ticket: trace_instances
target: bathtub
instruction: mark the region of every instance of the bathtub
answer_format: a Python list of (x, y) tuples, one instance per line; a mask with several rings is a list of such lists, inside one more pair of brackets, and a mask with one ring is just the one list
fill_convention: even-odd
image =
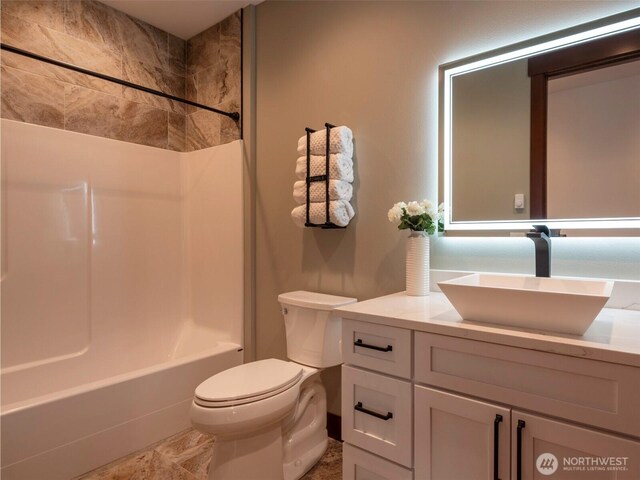
[[(82, 356), (18, 370), (2, 372), (3, 399), (11, 403), (3, 405), (0, 419), (1, 433), (1, 479), (6, 480), (29, 480), (33, 479), (66, 480), (103, 465), (189, 427), (189, 411), (195, 387), (209, 376), (242, 363), (243, 355), (240, 344), (219, 343), (199, 352), (99, 380), (88, 382), (83, 377), (91, 375), (86, 362), (78, 361)], [(73, 386), (73, 379), (81, 383)]]
[(243, 362), (243, 217), (226, 205), (242, 206), (242, 141), (187, 153), (165, 150), (2, 119), (2, 245), (0, 371), (1, 476), (3, 480), (67, 480), (189, 427), (188, 410), (195, 387), (207, 377)]

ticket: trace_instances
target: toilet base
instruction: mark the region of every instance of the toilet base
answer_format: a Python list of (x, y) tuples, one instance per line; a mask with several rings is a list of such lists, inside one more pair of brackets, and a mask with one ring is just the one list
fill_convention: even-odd
[(280, 425), (276, 425), (272, 428), (241, 439), (228, 439), (216, 438), (213, 447), (213, 454), (209, 470), (208, 480), (284, 480), (282, 458), (282, 438)]
[(297, 480), (313, 467), (326, 451), (328, 443), (328, 437), (326, 427), (326, 394), (318, 373), (308, 379), (301, 392), (300, 397), (290, 424), (285, 424), (285, 433), (283, 437), (283, 445), (284, 453), (283, 462), (284, 480)]
[(316, 443), (293, 461), (283, 463), (283, 442), (280, 428), (275, 428), (247, 438), (232, 440), (217, 439), (214, 443), (212, 460), (209, 469), (208, 480), (298, 480), (314, 466), (327, 450), (328, 440), (325, 429), (323, 437), (319, 431), (315, 436)]
[(306, 452), (297, 459), (283, 465), (284, 480), (298, 480), (313, 467), (324, 454), (328, 445), (328, 436), (325, 439), (308, 451)]

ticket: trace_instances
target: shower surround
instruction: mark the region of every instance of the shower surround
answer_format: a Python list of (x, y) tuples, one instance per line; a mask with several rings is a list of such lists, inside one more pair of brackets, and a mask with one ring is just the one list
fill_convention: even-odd
[(188, 413), (195, 387), (208, 376), (242, 363), (243, 273), (242, 183), (243, 141), (186, 153), (177, 152), (3, 119), (1, 123), (2, 168), (2, 242), (1, 449), (3, 479), (44, 478), (66, 480), (189, 427)]
[[(67, 480), (189, 427), (188, 413), (195, 387), (208, 376), (242, 363), (243, 293), (242, 169), (243, 151), (239, 124), (219, 115), (4, 51), (1, 56), (2, 240), (1, 451), (3, 480), (40, 478)], [(240, 11), (186, 41), (93, 0), (4, 0), (0, 1), (2, 43), (220, 109), (240, 111), (241, 16)]]
[[(39, 54), (224, 110), (240, 111), (241, 12), (237, 12), (191, 39), (186, 41), (94, 0), (1, 0), (0, 7), (2, 14), (2, 42)], [(2, 51), (2, 117), (9, 119), (178, 151), (190, 151), (231, 142), (240, 138), (239, 124), (230, 119), (169, 100)]]

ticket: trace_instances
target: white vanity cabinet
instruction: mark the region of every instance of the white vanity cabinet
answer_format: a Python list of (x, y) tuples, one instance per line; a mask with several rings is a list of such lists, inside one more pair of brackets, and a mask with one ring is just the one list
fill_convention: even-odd
[[(586, 480), (623, 479), (640, 479), (639, 462), (640, 446), (637, 442), (618, 436), (469, 398), (420, 386), (415, 386), (415, 423), (414, 438), (416, 479), (505, 480), (528, 480), (544, 478), (553, 472), (554, 478)], [(586, 455), (612, 459), (605, 461), (621, 464), (629, 469), (609, 472), (596, 468), (579, 470)], [(553, 457), (542, 455), (552, 453)]]
[[(522, 347), (522, 332), (511, 333), (501, 328), (500, 343), (466, 338), (474, 335), (473, 328), (457, 325), (451, 336), (443, 334), (441, 324), (433, 326), (421, 315), (415, 314), (416, 320), (408, 321), (404, 312), (401, 321), (390, 314), (388, 324), (379, 311), (365, 314), (363, 303), (343, 308), (342, 432), (343, 436), (343, 480), (527, 480), (551, 478), (558, 480), (640, 479), (640, 359), (629, 362), (629, 349), (620, 363), (578, 357), (574, 352), (597, 358), (590, 350), (550, 348), (545, 351)], [(429, 313), (428, 300), (409, 300), (417, 303)], [(596, 461), (606, 465), (588, 465)]]

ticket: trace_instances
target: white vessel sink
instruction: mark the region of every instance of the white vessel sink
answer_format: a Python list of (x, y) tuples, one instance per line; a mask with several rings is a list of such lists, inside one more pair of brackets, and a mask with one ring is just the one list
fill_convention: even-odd
[(582, 335), (588, 328), (609, 299), (613, 285), (611, 281), (552, 278), (543, 278), (521, 275), (473, 274), (438, 283), (443, 292), (463, 319), (505, 325), (578, 335)]

